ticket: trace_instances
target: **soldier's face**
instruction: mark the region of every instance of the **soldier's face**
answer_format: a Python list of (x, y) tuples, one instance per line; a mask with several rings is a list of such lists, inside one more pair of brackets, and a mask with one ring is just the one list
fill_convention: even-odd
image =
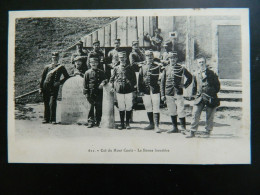
[(75, 66), (77, 69), (81, 67), (83, 63), (82, 62), (81, 60), (77, 60), (79, 61), (75, 61)]
[(52, 62), (53, 64), (57, 64), (59, 60), (59, 57), (57, 56), (52, 56)]
[(95, 51), (99, 50), (100, 46), (100, 44), (99, 43), (95, 43), (93, 46), (93, 47)]
[(120, 47), (120, 42), (116, 41), (118, 42), (115, 42), (115, 47), (118, 48)]
[(145, 57), (146, 57), (146, 61), (149, 63), (152, 63), (154, 58), (153, 54), (146, 54)]
[(98, 62), (91, 62), (90, 65), (92, 69), (97, 69), (98, 65)]
[(171, 64), (174, 65), (177, 63), (177, 58), (178, 60), (177, 56), (173, 56), (169, 58)]
[(119, 57), (119, 60), (120, 64), (125, 65), (126, 63), (126, 57)]
[(139, 48), (139, 43), (138, 45), (137, 43), (133, 45), (132, 48), (135, 50)]
[(77, 45), (76, 49), (77, 47), (77, 51), (82, 51), (82, 45)]
[(201, 59), (197, 59), (198, 68), (203, 71), (204, 70), (206, 69), (206, 62), (204, 58), (199, 58)]

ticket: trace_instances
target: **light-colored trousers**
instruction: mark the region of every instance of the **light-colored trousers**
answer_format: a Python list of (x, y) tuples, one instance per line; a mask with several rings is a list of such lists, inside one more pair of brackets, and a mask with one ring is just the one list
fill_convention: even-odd
[(166, 96), (166, 102), (169, 113), (172, 116), (174, 116), (178, 115), (179, 119), (180, 118), (186, 117), (184, 106), (184, 100), (183, 95), (177, 95), (177, 94), (174, 96)]
[(130, 93), (124, 94), (116, 93), (116, 95), (118, 103), (118, 110), (121, 111), (131, 111), (133, 106), (133, 94), (132, 92)]
[(146, 94), (141, 98), (143, 98), (143, 102), (146, 110), (148, 112), (159, 113), (160, 111), (160, 93), (152, 94), (151, 90), (149, 95), (146, 95)]
[(193, 106), (192, 118), (191, 125), (191, 131), (196, 131), (198, 129), (201, 113), (204, 107), (206, 106), (206, 124), (205, 128), (207, 131), (211, 131), (213, 130), (213, 126), (214, 122), (213, 123), (215, 113), (216, 111), (216, 107), (212, 108), (207, 106), (202, 102), (198, 104)]

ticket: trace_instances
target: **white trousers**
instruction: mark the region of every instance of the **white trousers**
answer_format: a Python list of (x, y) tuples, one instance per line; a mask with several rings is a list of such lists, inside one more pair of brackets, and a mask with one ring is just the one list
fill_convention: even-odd
[(147, 112), (159, 113), (160, 111), (160, 93), (152, 94), (151, 90), (149, 95), (144, 95), (143, 97), (143, 101), (145, 108)]
[(176, 95), (174, 96), (166, 96), (166, 102), (168, 110), (170, 115), (173, 116), (178, 115), (179, 119), (180, 118), (186, 117), (184, 106), (184, 100), (183, 95)]
[(121, 111), (130, 111), (132, 110), (133, 102), (133, 95), (132, 93), (124, 94), (116, 93), (116, 95), (118, 103), (118, 110)]

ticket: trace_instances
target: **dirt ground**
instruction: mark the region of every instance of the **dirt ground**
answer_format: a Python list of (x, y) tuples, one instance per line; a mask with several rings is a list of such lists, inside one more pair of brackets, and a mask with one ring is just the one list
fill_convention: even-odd
[[(142, 130), (148, 123), (148, 121), (145, 110), (138, 110), (134, 111), (133, 123), (131, 124), (132, 130), (124, 130), (97, 128), (90, 129), (83, 125), (72, 124), (70, 125), (62, 125), (42, 124), (41, 121), (43, 117), (43, 104), (31, 104), (16, 106), (15, 115), (15, 131), (9, 130), (9, 142), (10, 150), (9, 161), (18, 162), (34, 162), (39, 163), (43, 162), (82, 163), (143, 163), (156, 162), (158, 163), (189, 164), (193, 163), (198, 164), (216, 164), (223, 163), (227, 164), (240, 162), (241, 163), (246, 163), (250, 162), (250, 150), (249, 133), (241, 130), (243, 126), (241, 121), (242, 115), (242, 111), (238, 109), (229, 110), (225, 109), (217, 111), (215, 116), (214, 129), (211, 137), (206, 139), (198, 135), (196, 138), (188, 139), (183, 135), (179, 133), (175, 134), (168, 134), (165, 132), (159, 134), (152, 130), (148, 131)], [(171, 129), (171, 125), (170, 118), (167, 114), (167, 110), (161, 109), (161, 122), (160, 127), (166, 131)], [(146, 152), (136, 153), (139, 149), (145, 151), (145, 148), (149, 149), (166, 150), (169, 152), (162, 152), (155, 155), (150, 155)], [(119, 153), (115, 152), (108, 153), (107, 151), (120, 148), (122, 150), (126, 149), (133, 150), (131, 154), (126, 152)], [(201, 121), (199, 131), (204, 131), (205, 119), (205, 112), (202, 112)], [(190, 128), (191, 114), (191, 109), (186, 109), (187, 119), (187, 128)], [(117, 108), (115, 111), (115, 119), (118, 124), (119, 118)], [(102, 155), (99, 154), (103, 150)]]

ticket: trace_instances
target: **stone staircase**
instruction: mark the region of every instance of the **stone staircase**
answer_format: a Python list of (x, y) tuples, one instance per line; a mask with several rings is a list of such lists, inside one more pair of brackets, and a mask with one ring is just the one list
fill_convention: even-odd
[[(242, 107), (242, 84), (241, 80), (225, 79), (220, 79), (221, 87), (220, 91), (218, 94), (218, 96), (221, 102), (219, 108), (218, 106), (218, 110), (221, 109), (241, 109)], [(189, 107), (192, 106), (193, 102), (194, 101), (191, 101), (185, 100), (185, 106)]]

